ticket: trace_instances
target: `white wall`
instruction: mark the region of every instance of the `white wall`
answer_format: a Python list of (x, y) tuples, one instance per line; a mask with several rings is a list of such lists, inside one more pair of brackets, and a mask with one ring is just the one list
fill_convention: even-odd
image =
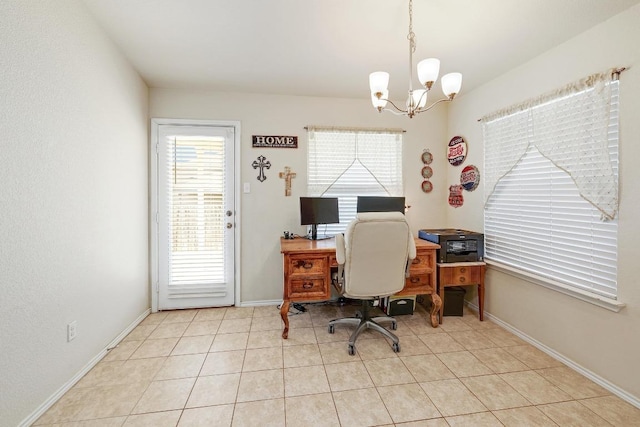
[[(587, 75), (614, 67), (626, 66), (631, 68), (622, 74), (620, 89), (620, 194), (618, 276), (619, 299), (628, 305), (621, 312), (615, 313), (490, 269), (487, 274), (486, 310), (497, 317), (625, 391), (640, 401), (640, 371), (636, 368), (640, 357), (640, 290), (637, 267), (639, 254), (640, 228), (636, 225), (640, 212), (640, 194), (637, 190), (637, 161), (640, 157), (640, 123), (637, 118), (640, 107), (640, 50), (637, 45), (640, 38), (640, 6), (636, 6), (472, 92), (465, 94), (449, 107), (449, 132), (464, 135), (470, 146), (470, 161), (479, 166), (482, 175), (482, 131), (477, 119), (494, 111), (550, 91)], [(482, 188), (473, 193), (465, 192), (466, 202), (462, 208), (455, 209), (447, 207), (448, 226), (482, 230), (483, 218)], [(449, 182), (458, 181), (460, 169), (449, 168)]]
[[(0, 3), (0, 206), (0, 339), (0, 425), (13, 426), (24, 420), (60, 389), (149, 307), (148, 273), (147, 166), (148, 91), (142, 80), (94, 23), (82, 4), (74, 0), (52, 2), (32, 0), (5, 0)], [(77, 320), (77, 339), (68, 343), (66, 339), (67, 323)]]
[[(380, 114), (371, 106), (366, 88), (366, 76), (363, 76), (363, 100), (358, 100), (240, 94), (234, 93), (207, 93), (160, 89), (150, 89), (150, 116), (161, 118), (236, 120), (241, 121), (241, 182), (251, 183), (251, 193), (241, 195), (240, 217), (241, 225), (241, 302), (246, 303), (281, 300), (283, 275), (279, 239), (284, 230), (303, 233), (299, 216), (299, 196), (306, 196), (306, 176), (307, 136), (304, 126), (313, 125), (402, 128), (406, 130), (404, 156), (405, 194), (411, 207), (408, 217), (416, 234), (419, 228), (440, 227), (445, 223), (441, 204), (445, 176), (444, 162), (446, 109), (437, 107), (431, 112), (410, 120), (387, 113)], [(251, 135), (298, 135), (299, 149), (251, 148)], [(421, 152), (426, 148), (430, 149), (436, 159), (432, 165), (435, 172), (433, 180), (436, 190), (429, 194), (421, 192)], [(259, 155), (263, 155), (273, 164), (266, 172), (267, 179), (261, 183), (257, 180), (258, 171), (250, 165)], [(284, 196), (284, 182), (277, 174), (289, 165), (298, 176), (292, 180), (292, 196)]]

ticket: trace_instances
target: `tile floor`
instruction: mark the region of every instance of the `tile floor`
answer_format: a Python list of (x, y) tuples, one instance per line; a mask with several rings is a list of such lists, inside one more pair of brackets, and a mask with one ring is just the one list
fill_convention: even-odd
[(338, 327), (335, 334), (327, 333), (327, 321), (354, 313), (356, 306), (309, 305), (305, 313), (290, 315), (291, 328), (288, 341), (281, 339), (282, 324), (277, 307), (221, 308), (165, 312), (150, 315), (34, 424), (38, 425), (73, 426), (181, 426), (403, 426), (407, 427), (510, 426), (640, 426), (640, 410), (618, 398), (490, 321), (479, 322), (474, 313), (465, 310), (464, 317), (446, 317), (441, 327), (433, 328), (427, 323), (425, 310), (419, 305), (414, 315), (397, 317), (402, 352), (394, 353), (386, 340), (370, 330), (358, 339), (356, 356), (347, 353), (348, 328)]

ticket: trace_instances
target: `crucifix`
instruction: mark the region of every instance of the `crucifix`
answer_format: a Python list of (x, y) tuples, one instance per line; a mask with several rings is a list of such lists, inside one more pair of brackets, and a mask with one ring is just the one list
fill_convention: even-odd
[(290, 167), (286, 166), (285, 165), (284, 172), (279, 172), (279, 176), (281, 179), (285, 179), (285, 196), (291, 196), (291, 179), (296, 177), (296, 173), (292, 173)]
[(257, 178), (260, 182), (264, 182), (267, 178), (264, 173), (264, 169), (270, 169), (271, 165), (270, 161), (264, 161), (267, 159), (263, 156), (261, 155), (256, 159), (258, 160), (253, 161), (252, 165), (254, 169), (260, 168), (259, 174)]

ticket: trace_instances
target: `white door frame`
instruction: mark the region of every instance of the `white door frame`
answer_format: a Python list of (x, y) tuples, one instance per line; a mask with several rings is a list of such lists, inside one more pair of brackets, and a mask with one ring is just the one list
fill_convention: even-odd
[(241, 129), (240, 121), (227, 121), (205, 120), (151, 118), (151, 134), (149, 148), (150, 186), (150, 209), (149, 214), (150, 222), (150, 274), (151, 312), (157, 312), (159, 299), (158, 274), (158, 203), (158, 133), (159, 125), (221, 126), (234, 127), (234, 178), (235, 182), (234, 195), (235, 213), (234, 218), (235, 222), (234, 233), (234, 304), (239, 307), (240, 303), (240, 243), (241, 228), (240, 213), (240, 180)]

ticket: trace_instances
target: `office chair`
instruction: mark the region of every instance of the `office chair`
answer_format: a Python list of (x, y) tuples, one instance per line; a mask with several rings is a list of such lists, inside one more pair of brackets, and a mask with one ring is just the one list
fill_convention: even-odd
[(355, 355), (355, 340), (367, 328), (378, 331), (391, 340), (393, 351), (400, 352), (400, 345), (397, 336), (378, 323), (390, 323), (393, 330), (397, 329), (396, 320), (388, 316), (371, 317), (369, 313), (372, 300), (393, 295), (404, 288), (409, 266), (408, 260), (415, 258), (416, 254), (415, 243), (409, 226), (403, 214), (395, 212), (358, 213), (356, 218), (348, 226), (344, 236), (340, 234), (336, 236), (336, 256), (338, 264), (338, 274), (333, 276), (333, 284), (343, 297), (362, 300), (362, 311), (355, 317), (330, 320), (328, 328), (328, 333), (334, 333), (336, 324), (356, 325), (356, 329), (349, 338), (348, 351), (350, 355)]

